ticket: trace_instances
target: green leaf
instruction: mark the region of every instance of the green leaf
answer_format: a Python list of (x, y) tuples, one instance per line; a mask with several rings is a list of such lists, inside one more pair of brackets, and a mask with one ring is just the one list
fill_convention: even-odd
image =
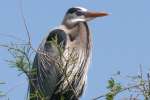
[(108, 79), (108, 84), (107, 88), (110, 89), (112, 89), (114, 87), (115, 83), (114, 79), (112, 77), (109, 81)]
[(112, 93), (108, 93), (107, 95), (106, 93), (106, 100), (113, 100), (114, 99), (114, 95)]
[(61, 94), (61, 99), (59, 100), (65, 100), (64, 96), (62, 95)]

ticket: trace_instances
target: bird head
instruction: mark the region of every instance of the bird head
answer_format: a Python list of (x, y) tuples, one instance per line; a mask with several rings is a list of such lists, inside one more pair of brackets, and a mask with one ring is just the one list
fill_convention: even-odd
[(81, 22), (86, 22), (98, 17), (108, 16), (107, 15), (109, 14), (105, 12), (95, 12), (89, 11), (86, 9), (82, 7), (73, 7), (69, 9), (68, 10), (66, 13), (64, 20), (65, 23), (69, 25), (73, 25), (78, 23)]

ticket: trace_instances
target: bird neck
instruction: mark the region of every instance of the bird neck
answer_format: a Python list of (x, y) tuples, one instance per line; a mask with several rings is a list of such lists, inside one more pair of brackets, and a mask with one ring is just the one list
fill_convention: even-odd
[(65, 25), (61, 25), (61, 29), (63, 29), (69, 36), (71, 41), (77, 40), (77, 37), (79, 39), (80, 37), (80, 41), (87, 41), (88, 33), (89, 35), (89, 30), (86, 22), (79, 22), (81, 23), (77, 23), (74, 27), (69, 27)]
[(64, 29), (67, 33), (68, 34), (72, 34), (77, 32), (81, 29), (86, 28), (87, 23), (85, 22), (81, 22), (71, 25), (66, 24), (62, 23), (61, 25), (62, 29)]

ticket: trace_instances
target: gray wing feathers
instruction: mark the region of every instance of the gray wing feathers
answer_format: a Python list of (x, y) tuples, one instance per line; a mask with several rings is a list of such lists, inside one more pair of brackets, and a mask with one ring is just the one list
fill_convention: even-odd
[[(33, 67), (34, 68), (37, 70), (37, 74), (35, 75), (33, 75), (33, 79), (36, 79), (33, 81), (34, 85), (30, 85), (30, 93), (35, 91), (37, 89), (41, 91), (46, 98), (51, 98), (51, 97), (53, 94), (56, 87), (56, 85), (59, 79), (58, 78), (59, 73), (58, 73), (56, 65), (55, 58), (57, 58), (58, 54), (57, 48), (54, 47), (49, 41), (53, 40), (53, 38), (57, 37), (57, 43), (62, 45), (62, 48), (64, 48), (66, 43), (66, 36), (64, 32), (64, 31), (57, 29), (48, 34), (48, 36), (44, 39), (39, 48), (34, 60)], [(45, 54), (47, 55), (44, 55)]]

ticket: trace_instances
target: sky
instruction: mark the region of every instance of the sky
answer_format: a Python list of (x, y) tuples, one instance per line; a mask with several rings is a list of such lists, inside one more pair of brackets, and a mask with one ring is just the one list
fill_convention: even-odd
[[(105, 11), (111, 14), (106, 17), (96, 19), (88, 23), (92, 34), (93, 40), (93, 47), (91, 64), (89, 70), (88, 76), (88, 80), (85, 93), (80, 100), (91, 100), (92, 98), (105, 93), (106, 92), (107, 80), (115, 73), (120, 70), (123, 75), (130, 75), (137, 74), (139, 70), (139, 65), (142, 64), (144, 70), (149, 70), (150, 68), (150, 19), (150, 13), (149, 8), (150, 0), (73, 0), (26, 0), (22, 0), (23, 12), (30, 32), (32, 37), (32, 43), (35, 48), (37, 48), (42, 39), (48, 31), (50, 29), (56, 26), (60, 25), (65, 13), (68, 8), (76, 6), (81, 6), (94, 11)], [(26, 40), (27, 36), (25, 30), (20, 11), (20, 0), (0, 0), (0, 43), (7, 43), (12, 40), (15, 41), (22, 40)], [(0, 47), (0, 81), (6, 82), (6, 84), (0, 86), (0, 91), (6, 92), (10, 100), (25, 100), (27, 89), (27, 83), (25, 75), (18, 76), (19, 72), (15, 69), (10, 67), (5, 60), (12, 59), (6, 50)], [(0, 100), (6, 100), (6, 98), (0, 98)], [(13, 36), (18, 38), (12, 39)]]

